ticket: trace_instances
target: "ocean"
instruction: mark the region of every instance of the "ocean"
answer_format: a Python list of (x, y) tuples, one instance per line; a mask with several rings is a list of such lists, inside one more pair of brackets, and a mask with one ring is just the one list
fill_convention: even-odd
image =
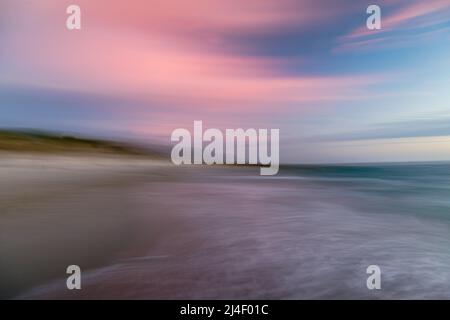
[[(33, 200), (33, 205), (19, 204), (3, 206), (6, 212), (0, 219), (0, 229), (3, 233), (0, 249), (2, 279), (10, 283), (3, 292), (3, 297), (25, 299), (36, 298), (217, 299), (415, 299), (450, 298), (450, 165), (445, 163), (282, 166), (278, 176), (260, 177), (257, 168), (171, 167), (125, 169), (107, 168), (104, 176), (87, 175), (68, 186), (68, 179), (45, 184), (47, 188), (55, 187), (66, 192)], [(78, 264), (82, 270), (82, 290), (67, 291), (65, 268), (67, 264)], [(367, 267), (377, 265), (381, 271), (381, 289), (367, 289)], [(42, 184), (44, 177), (30, 182)]]

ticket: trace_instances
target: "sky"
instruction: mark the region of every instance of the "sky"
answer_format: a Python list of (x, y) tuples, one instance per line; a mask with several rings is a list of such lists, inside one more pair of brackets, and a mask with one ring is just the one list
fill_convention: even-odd
[[(280, 159), (282, 163), (315, 163), (450, 160), (450, 1), (446, 0), (332, 0), (158, 0), (109, 1), (105, 0), (0, 0), (0, 128), (30, 128), (170, 145), (170, 133), (177, 128), (192, 129), (194, 120), (202, 120), (205, 128), (280, 128)], [(68, 30), (66, 9), (71, 3), (81, 7), (81, 30)], [(367, 7), (373, 4), (381, 6), (381, 30), (367, 30)]]

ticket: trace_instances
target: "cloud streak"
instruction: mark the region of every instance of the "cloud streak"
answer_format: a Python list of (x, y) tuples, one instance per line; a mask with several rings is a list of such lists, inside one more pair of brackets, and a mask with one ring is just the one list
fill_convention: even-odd
[(410, 0), (406, 1), (397, 1), (384, 3), (381, 7), (382, 9), (382, 28), (379, 30), (368, 30), (364, 24), (360, 26), (338, 39), (338, 46), (333, 50), (336, 52), (347, 52), (351, 50), (366, 49), (381, 49), (409, 45), (412, 41), (425, 40), (438, 36), (443, 33), (449, 31), (448, 24), (450, 17), (450, 2), (446, 0), (429, 0), (427, 1)]
[(321, 136), (314, 138), (318, 141), (355, 141), (372, 140), (387, 139), (410, 138), (435, 137), (450, 136), (450, 117), (439, 118), (421, 119), (405, 121), (398, 121), (372, 125), (367, 129)]

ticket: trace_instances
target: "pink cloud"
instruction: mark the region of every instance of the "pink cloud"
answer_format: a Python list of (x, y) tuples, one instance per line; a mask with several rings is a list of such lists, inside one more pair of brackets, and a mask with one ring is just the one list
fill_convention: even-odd
[[(78, 0), (74, 2), (81, 7), (86, 21), (86, 25), (99, 27), (137, 29), (143, 32), (183, 34), (187, 32), (204, 32), (208, 30), (212, 32), (223, 31), (243, 31), (265, 32), (287, 27), (309, 25), (326, 21), (338, 13), (347, 10), (349, 5), (340, 4), (334, 5), (325, 0), (249, 0), (245, 1), (237, 0), (196, 0), (188, 3), (183, 0), (132, 0), (128, 1), (90, 0)], [(27, 21), (35, 22), (39, 20), (41, 28), (56, 21), (60, 22), (65, 16), (60, 15), (70, 3), (57, 0), (44, 0), (37, 2), (33, 2), (21, 0), (5, 0), (7, 7), (12, 8), (11, 12), (18, 12), (27, 15)], [(29, 16), (35, 17), (30, 21)]]
[[(217, 32), (226, 31), (258, 30), (262, 28), (281, 28), (294, 24), (310, 24), (330, 16), (320, 1), (301, 1), (304, 10), (293, 10), (298, 1), (289, 0), (267, 1), (236, 1), (195, 1), (187, 5), (185, 1), (177, 0), (152, 2), (140, 0), (134, 1), (131, 7), (125, 2), (95, 1), (79, 0), (83, 19), (81, 31), (69, 31), (64, 28), (65, 7), (62, 1), (26, 2), (18, 2), (16, 11), (18, 26), (5, 35), (5, 41), (9, 52), (5, 58), (11, 71), (0, 74), (0, 79), (7, 77), (10, 83), (49, 87), (91, 93), (120, 95), (126, 97), (137, 97), (147, 102), (150, 111), (154, 103), (167, 108), (163, 111), (152, 111), (151, 116), (144, 110), (134, 110), (129, 106), (124, 106), (124, 114), (133, 114), (132, 128), (137, 132), (147, 132), (146, 123), (159, 123), (152, 130), (156, 133), (164, 132), (177, 121), (184, 121), (197, 115), (219, 126), (233, 118), (233, 123), (247, 114), (280, 114), (292, 112), (308, 112), (319, 104), (366, 99), (371, 86), (387, 79), (382, 75), (284, 75), (279, 71), (288, 65), (299, 63), (298, 60), (237, 55), (237, 50), (222, 52), (207, 50), (197, 39), (197, 35), (207, 32), (213, 37)], [(181, 110), (184, 117), (176, 113)], [(215, 119), (218, 113), (220, 120)]]
[[(153, 38), (145, 41), (131, 34), (117, 34), (111, 35), (93, 32), (72, 35), (63, 32), (45, 39), (21, 41), (17, 39), (11, 40), (9, 47), (19, 54), (14, 58), (21, 60), (21, 81), (33, 81), (34, 74), (40, 85), (44, 84), (57, 86), (63, 83), (66, 88), (106, 93), (113, 92), (129, 95), (152, 96), (161, 99), (194, 102), (200, 107), (220, 109), (226, 105), (238, 105), (250, 108), (268, 104), (281, 105), (290, 102), (305, 102), (335, 100), (345, 100), (347, 93), (353, 93), (360, 88), (380, 81), (380, 77), (360, 76), (291, 76), (281, 75), (277, 71), (282, 65), (292, 61), (279, 59), (269, 59), (205, 52), (191, 47), (173, 43), (164, 38)], [(31, 57), (28, 52), (34, 52)], [(351, 99), (351, 94), (346, 98)]]

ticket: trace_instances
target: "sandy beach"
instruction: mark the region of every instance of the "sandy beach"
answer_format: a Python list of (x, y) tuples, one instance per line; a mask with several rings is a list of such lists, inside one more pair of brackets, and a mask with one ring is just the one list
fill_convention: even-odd
[[(34, 286), (55, 278), (64, 277), (66, 265), (79, 264), (86, 269), (103, 265), (128, 249), (127, 245), (135, 240), (136, 230), (142, 226), (137, 218), (138, 212), (132, 198), (133, 189), (144, 179), (157, 182), (160, 178), (169, 179), (166, 162), (135, 158), (107, 156), (69, 156), (13, 154), (2, 154), (0, 162), (0, 257), (0, 281), (1, 285), (0, 294), (3, 298), (10, 298)], [(157, 230), (154, 223), (147, 226), (149, 238), (154, 237)], [(138, 246), (134, 246), (133, 250), (139, 251)], [(151, 217), (157, 221), (157, 215)], [(151, 238), (145, 243), (150, 244)]]

